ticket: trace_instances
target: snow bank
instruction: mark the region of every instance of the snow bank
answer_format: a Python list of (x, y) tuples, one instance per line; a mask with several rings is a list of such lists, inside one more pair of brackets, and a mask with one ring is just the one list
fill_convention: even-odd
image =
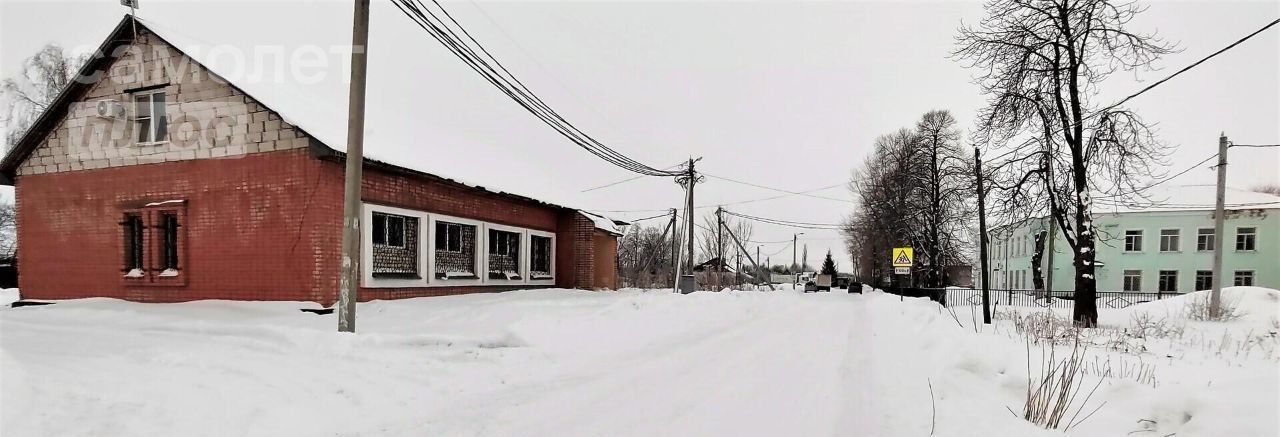
[[(1280, 319), (1280, 291), (1261, 287), (1229, 287), (1221, 289), (1221, 297), (1224, 307), (1233, 307), (1240, 315), (1238, 319), (1226, 323), (1247, 329), (1270, 330), (1276, 327), (1275, 323)], [(1110, 313), (1104, 322), (1127, 323), (1132, 316), (1145, 313), (1155, 317), (1162, 317), (1174, 320), (1188, 320), (1187, 312), (1198, 303), (1207, 302), (1211, 291), (1205, 290), (1140, 304)]]
[(6, 289), (0, 289), (0, 306), (7, 306), (16, 301), (20, 300), (19, 289), (15, 288), (10, 288)]
[[(319, 316), (296, 311), (310, 303), (204, 301), (179, 304), (139, 304), (107, 299), (74, 300), (48, 306), (0, 310), (0, 429), (8, 436), (91, 435), (275, 436), (280, 435), (491, 435), (626, 436), (679, 435), (819, 435), (936, 436), (1062, 436), (1063, 432), (1042, 430), (1008, 412), (1020, 408), (1028, 374), (1026, 344), (998, 329), (975, 333), (966, 316), (955, 317), (928, 299), (905, 299), (867, 289), (868, 293), (704, 292), (538, 290), (364, 303), (358, 306), (358, 334), (337, 334), (334, 315)], [(1159, 385), (1153, 387), (1115, 376), (1106, 378), (1095, 399), (1109, 404), (1068, 436), (1123, 436), (1149, 423), (1158, 436), (1276, 435), (1277, 362), (1259, 357), (1223, 359), (1190, 354), (1176, 358), (1123, 356), (1098, 351), (1098, 359), (1138, 360), (1159, 365)]]

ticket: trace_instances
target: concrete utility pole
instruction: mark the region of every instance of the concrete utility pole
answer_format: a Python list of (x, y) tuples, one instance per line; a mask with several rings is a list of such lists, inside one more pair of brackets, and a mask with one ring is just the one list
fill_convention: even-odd
[(342, 245), (342, 269), (339, 287), (338, 332), (355, 332), (355, 312), (360, 274), (360, 222), (364, 124), (369, 10), (369, 0), (355, 0), (354, 23), (351, 55), (352, 63), (349, 97), (348, 140), (346, 155), (344, 189), (344, 211)]
[(1214, 218), (1215, 222), (1212, 283), (1209, 312), (1211, 318), (1215, 319), (1219, 317), (1221, 312), (1221, 304), (1220, 299), (1223, 274), (1222, 263), (1223, 265), (1224, 227), (1225, 213), (1224, 209), (1227, 172), (1227, 156), (1229, 141), (1225, 133), (1220, 134), (1218, 149), (1219, 147), (1217, 170), (1216, 203)]
[(988, 282), (988, 238), (985, 214), (985, 191), (983, 182), (982, 165), (979, 149), (975, 147), (975, 171), (978, 201), (978, 214), (980, 230), (980, 260), (982, 292), (983, 318), (985, 324), (991, 324), (990, 297), (990, 288)]

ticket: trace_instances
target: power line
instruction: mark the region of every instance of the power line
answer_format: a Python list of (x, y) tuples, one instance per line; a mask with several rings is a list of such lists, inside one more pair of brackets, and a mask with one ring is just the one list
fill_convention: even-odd
[[(616, 166), (639, 174), (651, 176), (676, 176), (684, 173), (655, 169), (628, 157), (605, 145), (564, 119), (518, 79), (443, 8), (437, 0), (431, 0), (436, 7), (472, 44), (463, 41), (461, 36), (438, 15), (420, 0), (395, 0), (393, 4), (452, 53), (515, 102), (566, 138), (594, 155)], [(479, 55), (477, 48), (485, 57)]]
[(668, 212), (667, 214), (662, 214), (644, 218), (638, 219), (628, 220), (632, 223), (637, 223), (643, 221), (659, 218), (663, 218), (671, 216)]
[(1236, 147), (1259, 148), (1265, 148), (1280, 147), (1280, 144), (1257, 145), (1235, 144), (1231, 144), (1230, 147)]
[(724, 209), (724, 213), (741, 218), (782, 226), (806, 229), (829, 230), (841, 230), (844, 226), (837, 224), (815, 223), (793, 221), (767, 218), (760, 217), (737, 213)]
[[(584, 193), (606, 188), (633, 181), (644, 177), (649, 175), (639, 175), (610, 183), (603, 185), (590, 188), (581, 191), (579, 192)], [(668, 170), (679, 167), (682, 164), (677, 164), (663, 169), (664, 170)]]
[[(1277, 24), (1280, 23), (1280, 19), (1276, 19), (1257, 30), (1221, 49), (1212, 53), (1207, 56), (1140, 90), (1101, 110), (1092, 113), (1073, 123), (1078, 125), (1084, 121), (1115, 108), (1144, 93), (1203, 63), (1235, 47), (1249, 39)], [(1022, 149), (1033, 143), (1024, 143), (1016, 148), (990, 159), (983, 160), (993, 162), (1011, 154), (1016, 153)], [(1065, 126), (1055, 130), (1054, 135), (1065, 131)]]
[(851, 203), (857, 203), (851, 200), (814, 195), (803, 192), (792, 191), (761, 185), (710, 174), (702, 171), (703, 175), (713, 178), (725, 181), (744, 185), (759, 188), (795, 195), (802, 195), (807, 197)]
[[(723, 203), (707, 204), (695, 206), (695, 210), (745, 204), (778, 199), (788, 197), (796, 194), (788, 194), (731, 202)], [(665, 211), (669, 211), (669, 209), (646, 209), (624, 210), (594, 210), (591, 212), (614, 213), (645, 213)], [(798, 192), (799, 193), (810, 193), (829, 189), (846, 185), (845, 182)]]

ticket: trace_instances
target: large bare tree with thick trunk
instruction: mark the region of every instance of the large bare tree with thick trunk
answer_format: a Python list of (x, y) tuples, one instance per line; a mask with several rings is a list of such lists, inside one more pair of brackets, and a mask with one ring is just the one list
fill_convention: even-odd
[(980, 112), (974, 143), (998, 150), (1013, 146), (1012, 159), (988, 164), (1002, 167), (993, 186), (999, 190), (1010, 221), (1046, 214), (1059, 226), (1073, 254), (1075, 292), (1074, 319), (1079, 326), (1095, 326), (1097, 322), (1095, 266), (1097, 232), (1091, 215), (1095, 194), (1119, 199), (1143, 192), (1139, 184), (1159, 168), (1166, 153), (1165, 146), (1154, 138), (1151, 127), (1132, 111), (1116, 106), (1101, 107), (1095, 100), (1099, 86), (1112, 72), (1151, 69), (1153, 62), (1174, 49), (1153, 34), (1138, 34), (1126, 28), (1132, 19), (1144, 9), (1134, 2), (1121, 0), (990, 0), (985, 6), (988, 15), (978, 25), (961, 27), (955, 56), (977, 72), (976, 78), (989, 102)]

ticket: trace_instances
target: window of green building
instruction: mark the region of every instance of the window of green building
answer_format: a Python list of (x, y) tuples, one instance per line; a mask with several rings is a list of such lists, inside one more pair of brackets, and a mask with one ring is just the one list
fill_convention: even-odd
[(1143, 236), (1143, 230), (1125, 230), (1125, 243), (1124, 250), (1127, 252), (1142, 252)]
[(1238, 227), (1236, 233), (1236, 251), (1252, 251), (1256, 250), (1256, 228), (1252, 227)]
[(1160, 270), (1158, 277), (1158, 290), (1161, 292), (1178, 292), (1178, 279), (1176, 270)]
[(1238, 270), (1234, 272), (1234, 286), (1253, 286), (1254, 282), (1254, 272), (1250, 270)]
[(1141, 290), (1141, 270), (1125, 270), (1123, 273), (1123, 291), (1136, 292)]
[(1180, 230), (1176, 229), (1164, 229), (1160, 231), (1160, 252), (1176, 252), (1180, 251)]
[(1195, 285), (1195, 291), (1207, 290), (1212, 288), (1212, 284), (1213, 272), (1209, 270), (1199, 270), (1196, 272)]
[(1215, 230), (1212, 228), (1199, 228), (1197, 236), (1197, 251), (1210, 251), (1214, 250), (1215, 238)]

